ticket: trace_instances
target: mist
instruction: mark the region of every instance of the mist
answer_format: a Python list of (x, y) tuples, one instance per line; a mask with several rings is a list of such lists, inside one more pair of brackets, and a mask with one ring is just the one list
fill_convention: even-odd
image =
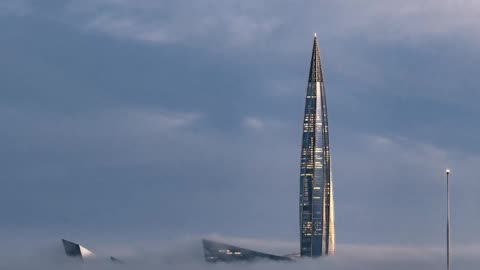
[[(92, 251), (96, 254), (94, 258), (86, 259), (82, 262), (76, 258), (67, 257), (64, 253), (60, 242), (38, 243), (25, 249), (12, 250), (4, 247), (0, 259), (0, 269), (24, 270), (37, 269), (42, 270), (79, 269), (105, 270), (116, 269), (138, 269), (142, 270), (159, 269), (185, 270), (189, 269), (248, 270), (265, 269), (269, 270), (312, 269), (344, 270), (355, 269), (385, 269), (398, 270), (402, 269), (417, 270), (437, 270), (445, 267), (445, 258), (443, 248), (434, 246), (428, 247), (400, 246), (372, 245), (338, 245), (338, 251), (335, 256), (323, 257), (316, 259), (301, 259), (291, 262), (277, 262), (262, 260), (257, 260), (253, 262), (219, 263), (212, 264), (204, 261), (200, 238), (192, 237), (180, 240), (165, 242), (155, 246), (145, 246), (144, 248), (114, 247), (107, 243)], [(272, 242), (255, 239), (227, 238), (213, 234), (212, 238), (218, 241), (231, 241), (227, 243), (242, 244), (246, 248), (250, 248), (268, 252), (273, 250), (280, 255), (294, 247), (296, 243), (292, 242)], [(452, 267), (465, 270), (476, 269), (480, 262), (480, 252), (478, 247), (463, 247), (458, 247), (454, 252)], [(124, 263), (120, 264), (110, 262), (109, 255), (117, 255), (121, 249)], [(111, 251), (104, 247), (111, 246)]]

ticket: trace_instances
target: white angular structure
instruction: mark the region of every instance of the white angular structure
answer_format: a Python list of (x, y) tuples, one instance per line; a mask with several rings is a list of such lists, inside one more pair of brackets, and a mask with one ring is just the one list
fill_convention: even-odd
[(70, 257), (76, 257), (82, 260), (86, 258), (91, 258), (95, 257), (95, 254), (86, 248), (76, 243), (63, 239), (62, 238), (62, 242), (66, 255)]

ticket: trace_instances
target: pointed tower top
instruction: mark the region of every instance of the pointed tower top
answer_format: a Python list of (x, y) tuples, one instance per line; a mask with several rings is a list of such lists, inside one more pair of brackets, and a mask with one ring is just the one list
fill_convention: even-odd
[(309, 82), (322, 82), (323, 80), (322, 68), (321, 66), (319, 49), (318, 45), (317, 36), (315, 32), (311, 59), (311, 63), (309, 75)]
[(314, 35), (315, 39), (317, 37), (317, 33), (315, 31)]

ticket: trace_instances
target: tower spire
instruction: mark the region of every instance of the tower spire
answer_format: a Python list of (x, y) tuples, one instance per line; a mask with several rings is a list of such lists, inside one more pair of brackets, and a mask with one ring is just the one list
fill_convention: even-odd
[(309, 77), (309, 82), (323, 82), (323, 77), (321, 63), (320, 59), (320, 55), (317, 36), (315, 32), (313, 47), (311, 59)]

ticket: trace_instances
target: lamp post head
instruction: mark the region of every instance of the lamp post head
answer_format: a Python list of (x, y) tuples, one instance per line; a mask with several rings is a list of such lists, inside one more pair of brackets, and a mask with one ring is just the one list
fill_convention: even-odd
[(446, 169), (446, 171), (445, 171), (447, 175), (450, 174), (450, 169)]

